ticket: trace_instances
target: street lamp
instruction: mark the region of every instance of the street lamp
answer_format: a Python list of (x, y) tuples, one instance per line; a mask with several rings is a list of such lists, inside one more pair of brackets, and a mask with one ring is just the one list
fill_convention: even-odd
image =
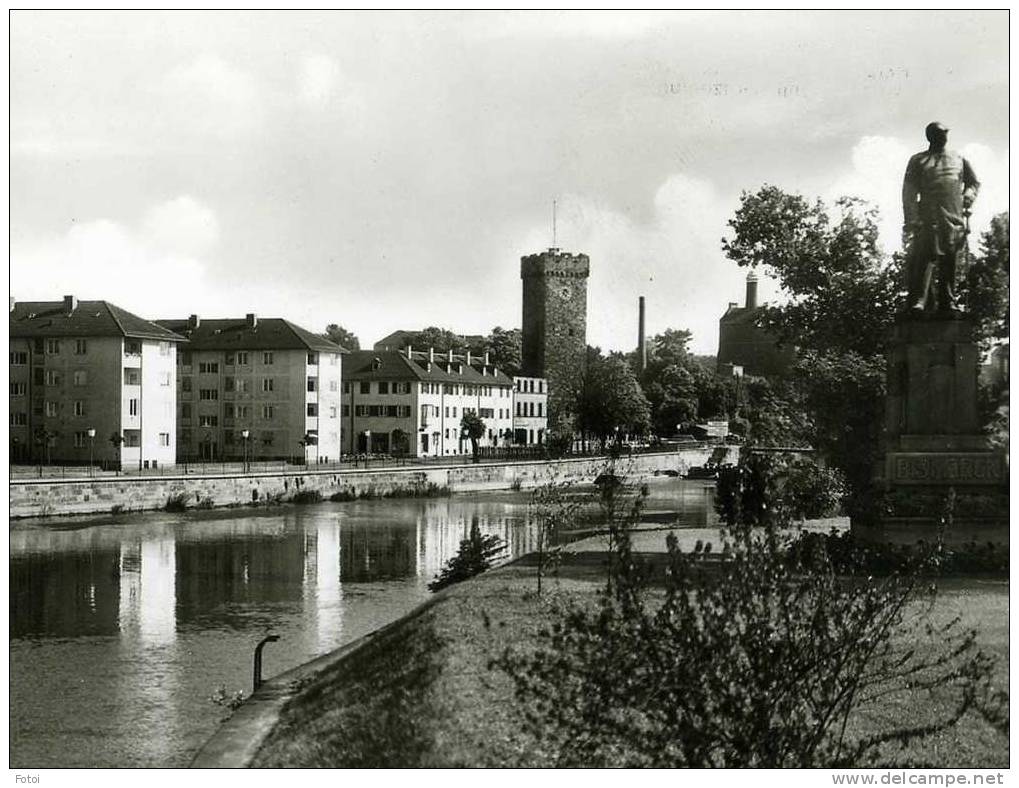
[(248, 473), (248, 441), (250, 434), (250, 430), (244, 428), (241, 432), (243, 447), (243, 454), (244, 460), (243, 465), (244, 473)]
[(94, 440), (96, 433), (96, 429), (93, 427), (89, 427), (87, 431), (89, 442), (90, 455), (89, 460), (89, 476), (94, 475), (93, 465), (94, 453)]

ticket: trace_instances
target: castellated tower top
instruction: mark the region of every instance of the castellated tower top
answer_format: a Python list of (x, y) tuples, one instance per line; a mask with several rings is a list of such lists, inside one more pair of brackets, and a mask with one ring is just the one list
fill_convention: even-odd
[(553, 247), (543, 252), (521, 257), (521, 278), (540, 277), (585, 278), (589, 277), (589, 256), (583, 253), (573, 254), (565, 252)]

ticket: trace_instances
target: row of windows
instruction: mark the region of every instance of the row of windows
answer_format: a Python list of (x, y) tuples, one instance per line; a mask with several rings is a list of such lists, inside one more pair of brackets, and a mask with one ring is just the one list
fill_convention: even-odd
[[(411, 407), (403, 405), (357, 405), (355, 408), (355, 416), (361, 417), (411, 418)], [(349, 413), (348, 406), (345, 406), (344, 415)]]
[[(277, 436), (273, 430), (260, 430), (257, 435), (250, 431), (247, 439), (249, 443), (257, 441), (266, 446), (272, 446)], [(243, 444), (244, 438), (240, 430), (226, 430), (222, 433), (224, 445), (232, 445)], [(179, 433), (179, 442), (183, 444), (190, 444), (194, 439), (192, 431), (188, 429), (182, 429)], [(333, 443), (338, 442), (338, 433), (332, 432), (328, 434), (328, 439)], [(204, 443), (211, 441), (212, 435), (203, 435), (199, 437), (199, 442)]]
[[(251, 353), (247, 351), (225, 352), (223, 366), (250, 366)], [(199, 373), (208, 374), (214, 374), (219, 372), (219, 363), (212, 361), (199, 361)], [(184, 366), (191, 366), (193, 362), (192, 351), (182, 351), (179, 355), (179, 363)], [(273, 351), (261, 351), (262, 365), (273, 365), (275, 357)], [(309, 352), (307, 356), (307, 365), (317, 365), (319, 361), (319, 353)], [(339, 356), (335, 354), (328, 354), (329, 364), (335, 367), (339, 362)]]
[[(34, 385), (39, 385), (56, 386), (61, 385), (63, 379), (63, 375), (61, 371), (52, 369), (44, 369), (40, 367), (33, 370), (33, 381)], [(76, 370), (72, 372), (72, 383), (76, 386), (83, 386), (88, 384), (88, 374), (87, 370)], [(25, 383), (11, 383), (11, 396), (22, 396), (24, 392)], [(14, 386), (22, 387), (21, 394), (15, 393)]]
[(522, 417), (543, 417), (543, 402), (520, 402), (519, 400), (516, 404), (516, 415)]
[[(516, 391), (522, 393), (545, 393), (545, 381), (541, 379), (536, 380), (532, 379), (518, 379), (516, 382)], [(537, 392), (536, 389), (536, 382), (537, 384)]]
[[(223, 379), (223, 391), (243, 393), (252, 390), (252, 380), (247, 378), (237, 378), (230, 376)], [(211, 389), (199, 388), (200, 399), (209, 400), (214, 400), (218, 399), (219, 388)], [(270, 392), (275, 390), (275, 378), (269, 377), (260, 378), (260, 387), (262, 392)], [(181, 380), (181, 392), (189, 392), (193, 391), (193, 378), (185, 375)], [(306, 387), (308, 392), (318, 392), (318, 377), (308, 377)], [(330, 380), (330, 392), (336, 392), (338, 389), (337, 380)]]

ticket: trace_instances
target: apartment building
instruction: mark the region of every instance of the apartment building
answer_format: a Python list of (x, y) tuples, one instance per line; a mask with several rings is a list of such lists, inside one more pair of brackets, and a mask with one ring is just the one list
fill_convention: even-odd
[(514, 380), (491, 364), (487, 355), (422, 352), (408, 347), (402, 350), (377, 350), (355, 351), (344, 356), (344, 377), (342, 403), (344, 453), (401, 453), (421, 457), (471, 454), (471, 441), (461, 435), (460, 421), (466, 412), (474, 410), (486, 424), (486, 432), (478, 444), (482, 447), (512, 446), (514, 437)]
[(514, 445), (542, 445), (545, 441), (545, 434), (547, 430), (548, 408), (548, 389), (547, 380), (543, 378), (518, 376), (513, 378), (514, 384), (513, 397), (514, 395), (513, 425)]
[(10, 457), (12, 462), (48, 462), (66, 464), (94, 464), (122, 468), (158, 468), (175, 464), (176, 428), (175, 396), (177, 348), (185, 339), (171, 330), (141, 318), (106, 301), (80, 301), (74, 296), (64, 296), (63, 301), (10, 303), (9, 380)]
[(177, 452), (182, 459), (216, 461), (284, 459), (309, 464), (336, 462), (340, 454), (342, 423), (340, 416), (341, 347), (329, 340), (281, 318), (263, 318), (251, 313), (242, 318), (204, 319), (195, 314), (186, 319), (156, 321), (187, 339), (178, 356), (177, 414)]

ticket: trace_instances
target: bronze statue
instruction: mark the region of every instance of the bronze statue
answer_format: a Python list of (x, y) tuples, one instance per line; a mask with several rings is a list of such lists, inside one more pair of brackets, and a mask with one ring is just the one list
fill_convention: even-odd
[(907, 165), (902, 190), (904, 219), (903, 242), (907, 252), (906, 262), (908, 295), (907, 310), (920, 312), (931, 307), (941, 313), (954, 314), (958, 312), (955, 289), (958, 263), (967, 243), (969, 209), (976, 197), (980, 185), (969, 162), (959, 154), (946, 149), (948, 129), (939, 122), (931, 122), (924, 131), (930, 144), (928, 149), (912, 156)]

